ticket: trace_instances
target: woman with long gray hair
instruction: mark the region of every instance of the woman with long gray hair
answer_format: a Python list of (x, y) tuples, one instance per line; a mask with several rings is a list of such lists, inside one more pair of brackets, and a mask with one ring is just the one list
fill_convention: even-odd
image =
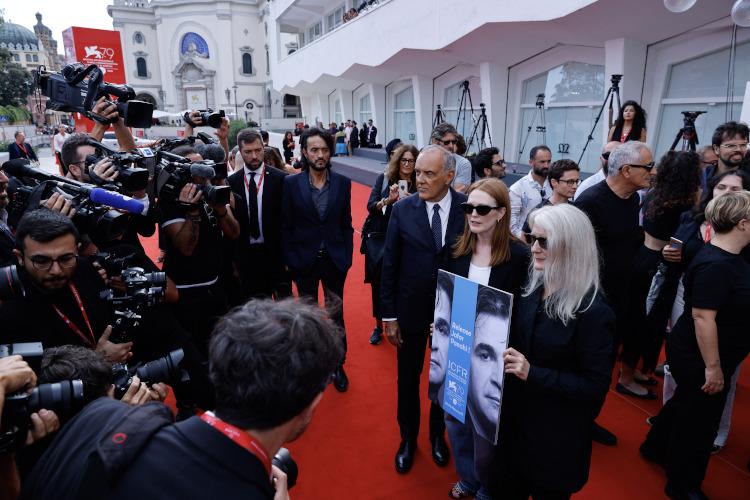
[(614, 356), (614, 313), (602, 298), (599, 283), (599, 257), (593, 228), (585, 213), (569, 204), (542, 207), (530, 215), (531, 231), (526, 236), (531, 245), (532, 261), (529, 272), (529, 280), (512, 321), (510, 347), (503, 354), (506, 377), (499, 442), (501, 471), (498, 491), (492, 495), (504, 499), (550, 498), (568, 498), (583, 487), (588, 479), (592, 441), (592, 420), (599, 411), (608, 389)]

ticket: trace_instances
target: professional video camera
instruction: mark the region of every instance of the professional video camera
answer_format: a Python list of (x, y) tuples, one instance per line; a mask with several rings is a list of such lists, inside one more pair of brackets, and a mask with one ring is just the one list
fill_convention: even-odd
[(186, 371), (182, 370), (180, 367), (184, 357), (184, 353), (182, 349), (176, 349), (165, 356), (149, 362), (144, 363), (131, 367), (125, 364), (117, 364), (113, 366), (113, 371), (115, 390), (115, 399), (121, 399), (133, 382), (133, 376), (137, 375), (141, 381), (149, 385), (162, 382), (167, 383), (185, 382), (189, 380), (189, 376)]
[(699, 140), (695, 126), (695, 120), (702, 114), (707, 113), (704, 111), (682, 111), (683, 119), (683, 127), (678, 132), (669, 150), (675, 150), (678, 144), (681, 142), (681, 150), (685, 150), (696, 151)]
[[(221, 149), (223, 161), (217, 158), (213, 158), (204, 156), (205, 152), (197, 148), (214, 144), (218, 144), (218, 141), (207, 134), (203, 132), (199, 132), (194, 136), (190, 136), (179, 138), (165, 140), (163, 144), (159, 147), (157, 151), (162, 152), (169, 152), (180, 146), (195, 146), (198, 151), (202, 155), (204, 160), (210, 160), (214, 161), (213, 167), (214, 169), (214, 179), (226, 179), (228, 175), (227, 162), (223, 151)], [(201, 141), (204, 145), (196, 145), (196, 141)]]
[[(40, 88), (43, 95), (48, 96), (47, 108), (55, 111), (78, 112), (89, 118), (104, 124), (112, 124), (115, 120), (107, 120), (92, 111), (97, 100), (103, 96), (107, 101), (116, 105), (119, 116), (123, 118), (126, 126), (138, 128), (150, 128), (152, 123), (153, 105), (147, 102), (135, 100), (136, 94), (131, 86), (110, 84), (103, 81), (103, 73), (99, 67), (93, 64), (86, 67), (79, 63), (65, 65), (59, 74), (48, 72), (44, 66), (40, 66), (34, 73), (34, 84)], [(116, 101), (110, 101), (110, 94), (118, 97)]]
[[(83, 407), (83, 384), (81, 380), (66, 380), (55, 383), (42, 384), (34, 388), (30, 393), (25, 390), (21, 390), (5, 396), (0, 433), (0, 454), (15, 450), (25, 442), (28, 431), (31, 427), (30, 415), (43, 408), (54, 412), (61, 421), (65, 421)], [(34, 371), (39, 373), (43, 351), (42, 343), (30, 343), (4, 344), (0, 346), (0, 358), (16, 354), (21, 355)]]
[(216, 113), (211, 109), (204, 110), (197, 110), (200, 114), (200, 118), (201, 122), (199, 123), (194, 122), (190, 117), (190, 111), (186, 111), (183, 116), (184, 121), (193, 128), (204, 125), (207, 125), (213, 128), (220, 128), (225, 114), (224, 110), (220, 110)]
[(16, 298), (20, 298), (25, 296), (25, 290), (18, 274), (17, 265), (11, 265), (0, 268), (0, 302), (10, 300)]
[(10, 200), (7, 207), (9, 225), (16, 226), (27, 209), (38, 207), (43, 199), (49, 198), (53, 193), (57, 192), (68, 198), (76, 209), (73, 222), (81, 233), (89, 234), (96, 241), (113, 241), (125, 232), (130, 221), (130, 215), (113, 209), (123, 210), (132, 213), (142, 213), (145, 207), (141, 202), (121, 194), (67, 178), (51, 174), (29, 167), (28, 163), (22, 160), (14, 161), (4, 164), (4, 171), (16, 178), (22, 183), (9, 190)]
[(114, 343), (124, 343), (132, 341), (132, 332), (140, 326), (141, 313), (144, 309), (149, 308), (161, 303), (164, 299), (167, 282), (166, 274), (162, 272), (146, 272), (141, 268), (137, 267), (117, 268), (129, 261), (132, 255), (119, 258), (111, 257), (107, 254), (99, 254), (99, 256), (106, 255), (106, 257), (97, 259), (107, 271), (109, 276), (120, 276), (124, 290), (107, 289), (101, 292), (101, 297), (114, 305), (114, 317), (110, 341)]
[[(87, 168), (89, 176), (94, 183), (98, 185), (113, 186), (119, 191), (132, 192), (142, 190), (146, 188), (149, 180), (149, 172), (148, 168), (142, 168), (141, 165), (147, 167), (151, 159), (136, 152), (124, 152), (115, 150), (93, 139), (88, 139), (88, 144), (96, 148), (96, 154), (88, 155), (85, 160), (85, 164)], [(106, 181), (97, 176), (92, 167), (105, 157), (109, 158), (118, 171), (118, 177), (113, 181)]]
[[(194, 162), (163, 150), (157, 153), (160, 159), (155, 167), (155, 177), (156, 193), (160, 201), (177, 201), (183, 187), (188, 183), (193, 182), (193, 177), (199, 177), (205, 179), (212, 179), (216, 177), (215, 162), (208, 160)], [(205, 201), (211, 205), (229, 204), (231, 190), (229, 186), (200, 185), (199, 188), (202, 192)]]

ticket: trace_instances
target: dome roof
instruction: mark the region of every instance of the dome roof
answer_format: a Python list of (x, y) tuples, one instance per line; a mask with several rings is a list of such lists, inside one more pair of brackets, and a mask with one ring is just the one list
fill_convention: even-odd
[(19, 50), (38, 50), (39, 42), (34, 32), (22, 26), (11, 23), (5, 22), (0, 25), (0, 47)]

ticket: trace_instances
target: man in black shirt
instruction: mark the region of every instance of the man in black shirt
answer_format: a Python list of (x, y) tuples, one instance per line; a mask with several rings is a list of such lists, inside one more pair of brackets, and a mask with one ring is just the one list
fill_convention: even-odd
[[(635, 255), (643, 239), (643, 233), (639, 223), (640, 200), (638, 190), (648, 188), (656, 172), (651, 151), (645, 143), (634, 141), (629, 141), (617, 147), (609, 156), (607, 178), (602, 182), (588, 189), (576, 200), (575, 205), (588, 215), (594, 228), (602, 262), (601, 275), (601, 283), (609, 302), (616, 314), (616, 336), (619, 341), (628, 342), (631, 332), (629, 327), (627, 305), (630, 281)], [(632, 372), (625, 373), (629, 368), (623, 364), (623, 375), (633, 377)], [(636, 395), (640, 391), (647, 393), (645, 389), (639, 387), (631, 389)], [(614, 436), (610, 436), (607, 444), (615, 444)], [(604, 429), (597, 428), (594, 436), (598, 441), (599, 431)]]
[[(207, 350), (207, 341), (216, 318), (226, 312), (228, 300), (224, 291), (217, 283), (222, 264), (222, 237), (236, 240), (239, 235), (239, 226), (229, 205), (210, 205), (204, 201), (200, 185), (209, 183), (209, 179), (193, 176), (193, 183), (188, 183), (183, 187), (177, 200), (162, 202), (162, 219), (161, 226), (164, 236), (166, 252), (163, 269), (176, 284), (180, 297), (177, 307), (177, 315), (185, 328), (190, 332), (197, 347), (205, 354)], [(190, 148), (181, 154), (195, 161), (202, 158)]]
[(101, 352), (111, 360), (117, 362), (125, 362), (131, 355), (132, 343), (114, 344), (108, 340), (112, 329), (107, 324), (112, 312), (106, 302), (100, 298), (99, 293), (104, 287), (104, 282), (91, 265), (78, 259), (79, 235), (71, 220), (60, 213), (44, 208), (40, 208), (26, 213), (19, 223), (16, 234), (18, 249), (14, 250), (19, 267), (19, 273), (27, 295), (6, 301), (0, 307), (0, 322), (3, 326), (2, 343), (40, 341), (46, 348), (68, 344), (85, 346)]
[[(171, 426), (167, 409), (155, 403), (132, 409), (119, 402), (104, 397), (90, 404), (66, 426), (39, 462), (24, 487), (22, 499), (60, 499), (101, 498), (120, 499), (147, 498), (288, 499), (286, 475), (270, 461), (284, 443), (294, 441), (304, 433), (343, 354), (340, 332), (319, 308), (288, 299), (282, 301), (254, 300), (232, 311), (219, 322), (211, 342), (210, 357), (211, 378), (216, 388), (216, 410)], [(153, 435), (140, 433), (142, 428), (154, 431)]]

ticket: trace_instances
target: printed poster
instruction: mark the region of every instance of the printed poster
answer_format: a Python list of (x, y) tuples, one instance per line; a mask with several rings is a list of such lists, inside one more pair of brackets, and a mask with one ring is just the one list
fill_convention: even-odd
[(431, 347), (428, 395), (431, 400), (438, 402), (445, 412), (463, 423), (472, 422), (478, 435), (496, 445), (503, 389), (504, 371), (502, 355), (508, 344), (513, 295), (497, 289), (477, 283), (439, 269)]

